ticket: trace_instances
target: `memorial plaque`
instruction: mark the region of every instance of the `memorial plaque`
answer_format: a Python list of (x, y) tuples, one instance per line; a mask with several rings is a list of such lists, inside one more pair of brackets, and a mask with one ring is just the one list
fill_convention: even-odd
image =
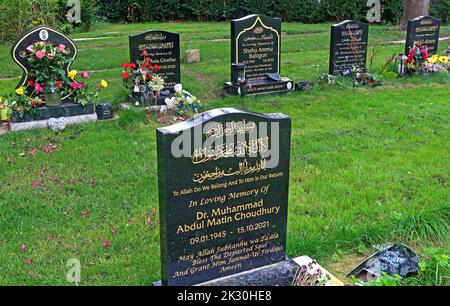
[(232, 45), (231, 59), (232, 63), (244, 63), (246, 66), (246, 76), (247, 80), (251, 80), (266, 79), (268, 74), (275, 73), (280, 74), (281, 50), (281, 19), (277, 18), (273, 18), (261, 15), (251, 15), (246, 17), (232, 21), (231, 26), (231, 47)]
[[(68, 73), (71, 66), (77, 55), (78, 51), (74, 42), (67, 36), (51, 28), (44, 26), (39, 26), (31, 29), (17, 39), (11, 50), (11, 54), (14, 61), (21, 68), (23, 72), (22, 78), (16, 88), (24, 87), (32, 77), (32, 70), (28, 62), (28, 55), (27, 48), (32, 45), (39, 42), (51, 43), (53, 45), (58, 46), (61, 44), (65, 45), (68, 52), (68, 56), (73, 58), (73, 60), (66, 64), (65, 68)], [(71, 93), (61, 98), (63, 102), (69, 99)], [(30, 88), (30, 95), (34, 89)]]
[(409, 54), (409, 52), (412, 48), (415, 42), (427, 45), (429, 54), (432, 55), (438, 52), (439, 39), (440, 27), (440, 20), (429, 16), (421, 16), (414, 19), (408, 21), (407, 34), (405, 49), (405, 54)]
[(367, 24), (356, 21), (348, 20), (331, 26), (331, 32), (330, 56), (329, 63), (329, 74), (333, 75), (341, 73), (346, 68), (350, 68), (354, 65), (366, 65), (368, 42), (368, 35), (369, 27)]
[(157, 30), (153, 30), (129, 37), (131, 63), (135, 63), (139, 60), (143, 60), (142, 54), (145, 49), (152, 59), (154, 64), (159, 65), (162, 69), (157, 73), (166, 81), (165, 89), (170, 89), (173, 93), (175, 85), (181, 83), (180, 64), (180, 34)]
[(157, 130), (161, 241), (162, 285), (191, 285), (198, 284), (273, 264), (286, 261), (286, 241), (291, 129), (291, 118), (281, 114), (264, 115), (245, 112), (232, 108), (211, 110), (188, 121)]

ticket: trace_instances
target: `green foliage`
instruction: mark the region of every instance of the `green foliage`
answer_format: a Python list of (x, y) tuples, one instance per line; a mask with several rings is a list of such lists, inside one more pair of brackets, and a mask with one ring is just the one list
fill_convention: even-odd
[[(148, 0), (99, 0), (100, 16), (114, 22), (166, 21), (171, 20), (183, 20), (187, 19), (203, 21), (210, 20), (221, 20), (241, 17), (250, 14), (262, 14), (280, 17), (286, 21), (297, 21), (311, 23), (330, 21), (341, 21), (347, 19), (352, 19), (365, 21), (368, 10), (367, 0), (324, 0), (320, 1), (314, 0), (283, 0), (279, 1), (269, 0), (230, 0), (226, 1), (208, 0), (189, 0), (185, 1), (171, 0), (152, 1)], [(402, 19), (405, 0), (381, 0), (382, 8), (382, 15), (385, 22), (398, 24)], [(448, 0), (434, 0), (432, 4), (432, 11), (441, 16), (448, 10)]]
[(450, 20), (450, 0), (431, 0), (430, 9), (430, 15), (435, 17), (440, 18), (443, 23), (448, 23)]
[(425, 251), (425, 260), (419, 263), (420, 272), (418, 276), (411, 278), (407, 278), (402, 281), (402, 285), (411, 285), (418, 286), (422, 285), (445, 286), (450, 286), (450, 258), (448, 250), (440, 248), (427, 248), (423, 251)]
[(422, 211), (418, 213), (407, 214), (395, 213), (392, 218), (397, 225), (397, 228), (394, 232), (394, 236), (403, 238), (409, 240), (439, 241), (444, 241), (448, 238), (449, 228), (449, 211), (446, 207), (445, 209), (441, 209), (429, 211)]

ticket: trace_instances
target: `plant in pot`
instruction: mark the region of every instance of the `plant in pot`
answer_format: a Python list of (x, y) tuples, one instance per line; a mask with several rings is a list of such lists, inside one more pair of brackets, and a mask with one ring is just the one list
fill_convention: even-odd
[[(44, 42), (39, 42), (32, 45), (27, 48), (28, 55), (27, 60), (32, 70), (32, 78), (34, 85), (36, 88), (35, 93), (39, 94), (43, 93), (45, 100), (47, 106), (57, 106), (61, 105), (61, 97), (64, 92), (64, 86), (68, 80), (67, 72), (65, 68), (67, 64), (71, 62), (74, 59), (68, 55), (69, 53), (65, 45), (54, 46)], [(76, 74), (71, 77), (69, 72), (69, 78), (73, 81)]]
[(124, 87), (132, 91), (132, 98), (136, 101), (136, 105), (147, 104), (150, 106), (150, 101), (154, 100), (156, 104), (159, 95), (164, 88), (164, 80), (159, 76), (156, 73), (160, 71), (161, 67), (152, 63), (152, 59), (148, 56), (146, 51), (143, 51), (142, 55), (143, 59), (134, 63), (123, 63), (122, 66), (123, 69), (122, 76)]

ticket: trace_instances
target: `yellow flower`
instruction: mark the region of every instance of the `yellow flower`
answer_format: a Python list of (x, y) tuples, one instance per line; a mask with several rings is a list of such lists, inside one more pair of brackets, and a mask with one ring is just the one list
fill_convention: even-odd
[(438, 60), (439, 60), (437, 55), (434, 55), (428, 59), (428, 62), (434, 64), (438, 62)]
[(439, 62), (445, 64), (449, 62), (450, 58), (450, 57), (446, 56), (443, 56), (439, 57)]
[(104, 80), (101, 81), (101, 85), (103, 88), (107, 88), (108, 87), (108, 83)]
[(77, 70), (73, 70), (68, 73), (69, 78), (73, 79), (75, 78), (77, 74)]
[(23, 88), (19, 88), (16, 90), (16, 94), (20, 96), (24, 94), (24, 89)]

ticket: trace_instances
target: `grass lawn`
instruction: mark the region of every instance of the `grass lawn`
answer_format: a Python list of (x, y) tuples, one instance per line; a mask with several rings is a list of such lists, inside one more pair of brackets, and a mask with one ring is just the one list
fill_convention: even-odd
[[(187, 48), (201, 48), (202, 60), (200, 64), (182, 65), (183, 86), (199, 97), (205, 104), (204, 108), (239, 107), (258, 112), (283, 112), (293, 118), (292, 157), (287, 251), (290, 256), (309, 255), (340, 276), (351, 269), (351, 265), (332, 269), (347, 257), (359, 253), (368, 256), (374, 243), (405, 242), (423, 255), (427, 247), (432, 246), (449, 253), (448, 234), (450, 210), (450, 76), (417, 76), (406, 79), (385, 79), (384, 86), (373, 89), (347, 86), (315, 86), (312, 92), (279, 96), (220, 98), (222, 84), (229, 79), (230, 56), (229, 23), (161, 23), (128, 25), (100, 25), (90, 33), (73, 35), (75, 39), (106, 36), (103, 40), (77, 41), (80, 52), (73, 69), (92, 71), (92, 82), (107, 79), (111, 87), (102, 93), (101, 99), (117, 105), (126, 100), (127, 92), (121, 85), (121, 63), (129, 60), (127, 35), (154, 28), (182, 33), (182, 55)], [(45, 130), (0, 135), (0, 285), (66, 285), (67, 262), (71, 257), (80, 259), (82, 266), (82, 285), (147, 285), (159, 279), (160, 271), (157, 180), (155, 122), (148, 122), (141, 112), (126, 111), (116, 120), (70, 127), (58, 134)], [(294, 80), (314, 79), (328, 70), (329, 25), (285, 24), (282, 46), (282, 74)], [(392, 54), (402, 52), (404, 45), (389, 42), (404, 39), (405, 33), (389, 26), (370, 26), (369, 54), (374, 54), (372, 70), (376, 72)], [(10, 59), (9, 46), (0, 46), (0, 95), (12, 92), (21, 72)], [(441, 37), (450, 37), (450, 26), (442, 26)], [(443, 275), (444, 283), (449, 283), (448, 266)], [(445, 50), (450, 40), (443, 40), (439, 50)], [(111, 247), (102, 246), (107, 240)]]

